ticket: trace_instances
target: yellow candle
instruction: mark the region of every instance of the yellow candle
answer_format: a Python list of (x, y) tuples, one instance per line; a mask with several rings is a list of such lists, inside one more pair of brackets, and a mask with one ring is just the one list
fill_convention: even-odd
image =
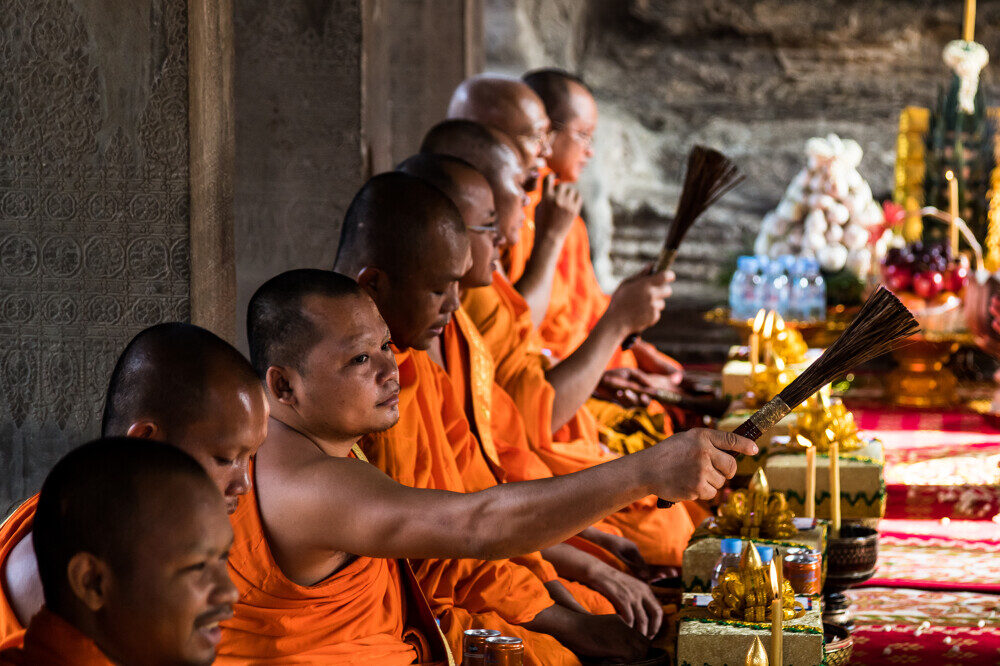
[(772, 357), (773, 349), (773, 343), (772, 338), (774, 326), (774, 311), (769, 311), (764, 321), (762, 332), (764, 347), (764, 362), (765, 366), (769, 366)]
[(951, 255), (953, 259), (958, 257), (959, 233), (958, 227), (955, 221), (959, 216), (958, 183), (954, 173), (950, 169), (945, 175), (949, 189), (949, 211), (951, 218), (949, 227)]
[(975, 22), (976, 12), (976, 0), (966, 0), (965, 5), (965, 9), (963, 31), (963, 39), (966, 41), (974, 41)]
[(750, 338), (750, 373), (751, 379), (755, 377), (760, 357), (760, 332), (763, 326), (765, 315), (765, 309), (760, 309), (755, 317)]
[(839, 536), (841, 524), (840, 485), (839, 462), (839, 445), (835, 438), (830, 443), (829, 456), (830, 490), (831, 531), (833, 536)]
[(783, 600), (781, 592), (781, 579), (778, 567), (775, 562), (780, 556), (776, 547), (771, 563), (769, 572), (772, 586), (773, 600), (771, 606), (771, 644), (770, 665), (781, 666), (783, 657)]
[(799, 444), (805, 448), (806, 452), (806, 472), (804, 502), (804, 516), (811, 519), (815, 519), (815, 495), (816, 473), (816, 450), (811, 441), (803, 436), (797, 434), (796, 438)]

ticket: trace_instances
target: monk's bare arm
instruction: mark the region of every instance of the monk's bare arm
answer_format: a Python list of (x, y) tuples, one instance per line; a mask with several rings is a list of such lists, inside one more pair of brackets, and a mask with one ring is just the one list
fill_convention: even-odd
[(568, 232), (580, 211), (582, 199), (575, 187), (567, 183), (556, 184), (551, 174), (544, 180), (542, 197), (535, 211), (535, 236), (531, 252), (522, 275), (514, 285), (530, 307), (532, 323), (537, 327), (544, 319), (550, 299), (558, 259)]
[(571, 419), (593, 393), (605, 370), (614, 352), (631, 331), (629, 327), (621, 323), (617, 318), (604, 316), (600, 319), (587, 337), (574, 352), (546, 371), (546, 378), (553, 387), (555, 393), (553, 403), (551, 422), (551, 429), (553, 433), (557, 431)]
[(607, 309), (586, 338), (574, 352), (547, 371), (546, 377), (555, 390), (551, 424), (553, 433), (568, 422), (596, 388), (614, 352), (629, 334), (640, 331), (658, 320), (664, 306), (664, 299), (670, 295), (669, 283), (674, 279), (671, 273), (659, 273), (652, 275), (638, 275), (623, 281), (613, 295)]
[(494, 559), (515, 556), (561, 542), (605, 516), (638, 499), (654, 493), (671, 501), (712, 497), (736, 469), (735, 459), (727, 451), (754, 454), (756, 445), (729, 433), (696, 429), (672, 437), (662, 445), (570, 475), (519, 483), (503, 484), (474, 494), (410, 488), (397, 483), (373, 466), (351, 459), (333, 459), (304, 473), (293, 492), (301, 495), (291, 528), (326, 549), (376, 557), (449, 558)]

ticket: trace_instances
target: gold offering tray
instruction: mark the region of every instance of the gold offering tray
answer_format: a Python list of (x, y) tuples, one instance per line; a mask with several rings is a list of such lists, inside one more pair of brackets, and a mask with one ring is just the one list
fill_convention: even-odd
[[(791, 320), (785, 320), (786, 326), (799, 332), (809, 347), (814, 348), (825, 347), (832, 343), (847, 327), (859, 310), (860, 306), (849, 306), (837, 305), (827, 309), (827, 317), (825, 322), (806, 322)], [(728, 325), (737, 331), (743, 344), (746, 344), (752, 331), (752, 320), (731, 319), (729, 307), (717, 307), (705, 313), (704, 318), (706, 322), (722, 325)]]

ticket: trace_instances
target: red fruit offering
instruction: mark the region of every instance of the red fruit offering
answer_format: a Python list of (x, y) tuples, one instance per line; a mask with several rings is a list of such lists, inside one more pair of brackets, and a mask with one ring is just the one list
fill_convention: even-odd
[(944, 277), (941, 272), (935, 271), (917, 274), (913, 278), (913, 291), (920, 297), (926, 300), (931, 299), (943, 290), (944, 286)]
[(898, 294), (909, 289), (912, 283), (913, 276), (910, 268), (899, 265), (886, 265), (883, 269), (883, 275), (886, 286), (892, 291)]
[(944, 289), (957, 294), (961, 292), (967, 284), (969, 279), (969, 267), (961, 265), (954, 265), (945, 273)]

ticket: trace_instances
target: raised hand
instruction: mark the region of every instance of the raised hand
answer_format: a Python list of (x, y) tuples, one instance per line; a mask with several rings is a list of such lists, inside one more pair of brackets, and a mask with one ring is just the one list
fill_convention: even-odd
[(543, 189), (541, 198), (535, 210), (535, 221), (536, 235), (543, 235), (552, 238), (563, 238), (568, 232), (574, 220), (579, 216), (582, 205), (582, 198), (576, 187), (569, 183), (562, 183), (556, 184), (554, 176), (550, 173), (543, 182)]

